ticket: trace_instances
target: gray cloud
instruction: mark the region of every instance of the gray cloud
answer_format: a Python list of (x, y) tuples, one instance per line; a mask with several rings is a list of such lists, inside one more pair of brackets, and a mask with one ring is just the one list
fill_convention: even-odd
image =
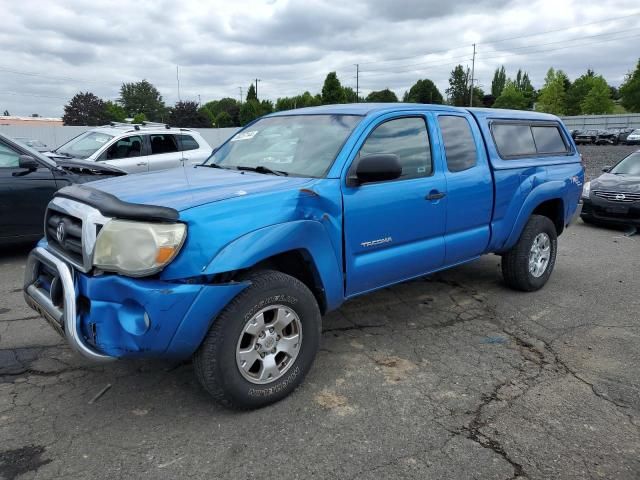
[[(520, 68), (527, 70), (536, 86), (541, 86), (548, 67), (563, 68), (572, 79), (590, 68), (604, 75), (613, 84), (619, 84), (628, 70), (636, 66), (640, 16), (574, 27), (637, 12), (636, 0), (565, 0), (462, 0), (454, 3), (429, 0), (352, 0), (348, 2), (321, 0), (248, 0), (241, 2), (214, 2), (154, 0), (123, 1), (71, 0), (56, 2), (26, 0), (3, 3), (3, 27), (0, 34), (0, 111), (7, 109), (14, 114), (61, 115), (67, 99), (79, 91), (91, 91), (104, 98), (116, 99), (121, 83), (146, 78), (157, 86), (168, 103), (177, 101), (176, 65), (180, 65), (181, 98), (206, 100), (239, 94), (238, 86), (245, 90), (254, 78), (260, 77), (259, 95), (271, 99), (308, 90), (318, 92), (328, 71), (336, 70), (343, 84), (355, 87), (355, 63), (361, 64), (360, 86), (363, 92), (389, 87), (400, 96), (419, 78), (431, 78), (444, 93), (449, 73), (457, 63), (470, 64), (472, 42), (478, 43), (476, 70), (480, 85), (489, 90), (494, 69), (503, 63), (511, 76)], [(549, 30), (559, 31), (537, 36), (528, 35)]]

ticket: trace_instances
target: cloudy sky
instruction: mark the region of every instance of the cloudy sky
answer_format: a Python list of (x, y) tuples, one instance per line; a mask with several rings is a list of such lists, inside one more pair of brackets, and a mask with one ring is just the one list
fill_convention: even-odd
[(237, 97), (258, 76), (258, 97), (274, 99), (307, 91), (318, 92), (328, 71), (335, 70), (344, 85), (355, 87), (355, 64), (359, 63), (361, 93), (389, 87), (400, 97), (418, 78), (432, 78), (444, 94), (451, 69), (458, 63), (471, 66), (472, 44), (477, 43), (476, 73), (480, 86), (489, 91), (494, 68), (504, 63), (510, 76), (520, 67), (528, 71), (536, 88), (542, 84), (546, 70), (551, 66), (565, 70), (573, 80), (589, 67), (604, 75), (611, 84), (618, 86), (640, 57), (640, 5), (637, 0), (340, 0), (307, 0), (177, 1), (151, 0), (121, 1), (109, 0), (0, 0), (0, 113), (6, 109), (14, 115), (62, 116), (64, 103), (78, 91), (90, 91), (106, 99), (117, 99), (121, 83), (146, 79), (156, 85), (169, 105), (179, 100), (175, 66), (179, 65), (181, 99), (206, 101), (227, 96)]

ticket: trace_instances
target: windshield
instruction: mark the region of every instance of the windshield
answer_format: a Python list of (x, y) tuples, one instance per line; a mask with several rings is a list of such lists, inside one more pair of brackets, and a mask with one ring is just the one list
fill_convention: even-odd
[(610, 173), (617, 174), (622, 174), (629, 175), (640, 176), (640, 152), (635, 152), (625, 158), (621, 161), (615, 166), (611, 169)]
[(291, 175), (309, 177), (323, 177), (332, 164), (345, 140), (362, 117), (351, 115), (292, 115), (263, 118), (235, 135), (209, 158), (205, 164), (214, 164), (226, 168), (249, 167), (264, 171), (266, 169)]
[(86, 132), (74, 138), (55, 150), (55, 152), (81, 159), (86, 159), (107, 143), (113, 136), (108, 134), (93, 132)]

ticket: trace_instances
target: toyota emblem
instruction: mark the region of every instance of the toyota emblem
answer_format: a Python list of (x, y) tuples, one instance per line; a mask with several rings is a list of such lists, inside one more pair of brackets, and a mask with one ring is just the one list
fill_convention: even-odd
[(620, 201), (621, 201), (625, 200), (626, 196), (623, 194), (617, 194), (616, 193), (615, 200)]
[(66, 235), (65, 228), (65, 226), (63, 222), (59, 222), (57, 226), (56, 231), (56, 237), (57, 241), (61, 244), (63, 243)]

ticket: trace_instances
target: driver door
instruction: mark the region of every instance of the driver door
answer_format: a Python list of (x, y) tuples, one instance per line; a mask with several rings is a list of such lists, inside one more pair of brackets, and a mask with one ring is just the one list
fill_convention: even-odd
[(348, 178), (354, 174), (360, 156), (374, 154), (394, 154), (398, 156), (402, 169), (402, 175), (397, 179), (359, 185), (346, 184), (343, 188), (346, 270), (346, 295), (351, 296), (424, 274), (443, 266), (445, 251), (444, 237), (446, 214), (446, 182), (437, 145), (432, 148), (430, 139), (437, 139), (437, 132), (431, 124), (431, 117), (423, 114), (387, 117), (369, 129), (349, 170)]

